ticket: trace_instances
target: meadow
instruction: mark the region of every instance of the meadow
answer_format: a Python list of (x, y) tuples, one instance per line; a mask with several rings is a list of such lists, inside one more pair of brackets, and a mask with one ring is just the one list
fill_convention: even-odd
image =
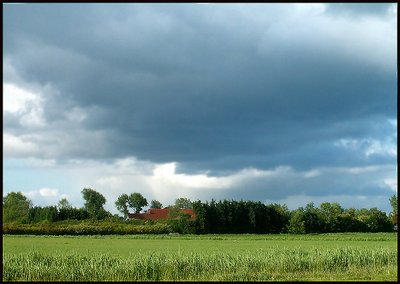
[(397, 281), (397, 233), (338, 233), (332, 234), (298, 235), (281, 234), (273, 235), (139, 235), (53, 236), (3, 235), (3, 281), (186, 281), (313, 281), (324, 280), (361, 281)]

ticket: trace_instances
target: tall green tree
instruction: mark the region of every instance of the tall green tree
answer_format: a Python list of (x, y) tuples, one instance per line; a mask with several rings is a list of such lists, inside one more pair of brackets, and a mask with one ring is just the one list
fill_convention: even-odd
[(174, 207), (175, 207), (179, 209), (189, 209), (193, 208), (192, 202), (187, 198), (182, 198), (184, 197), (176, 199)]
[(28, 221), (29, 210), (32, 206), (32, 202), (25, 196), (20, 192), (9, 192), (3, 199), (3, 223), (14, 222), (19, 222), (24, 223)]
[(207, 233), (206, 223), (207, 221), (207, 204), (203, 203), (199, 200), (194, 202), (193, 203), (193, 208), (196, 215), (195, 224), (195, 233)]
[(392, 212), (390, 214), (391, 221), (393, 225), (397, 225), (398, 211), (398, 200), (396, 195), (392, 195), (389, 200), (392, 207)]
[(56, 206), (48, 206), (44, 207), (36, 206), (34, 207), (29, 209), (29, 215), (28, 222), (33, 223), (45, 221), (52, 222), (57, 221), (58, 217), (58, 213), (57, 208)]
[(386, 213), (381, 211), (375, 207), (374, 208), (370, 208), (365, 222), (371, 232), (385, 232), (392, 231), (392, 225), (390, 220), (386, 214)]
[(142, 209), (143, 207), (148, 205), (147, 199), (142, 196), (142, 194), (138, 193), (133, 193), (129, 195), (128, 202), (129, 207), (135, 210), (135, 213), (139, 213)]
[(128, 217), (128, 212), (129, 214), (128, 207), (128, 202), (129, 198), (127, 194), (124, 194), (120, 195), (115, 203), (116, 206), (118, 211), (119, 211), (123, 214), (125, 219), (129, 218)]
[(94, 218), (98, 219), (102, 217), (104, 210), (103, 206), (106, 202), (106, 200), (104, 196), (100, 193), (90, 188), (84, 188), (81, 192), (83, 195), (84, 200), (86, 201), (84, 205), (85, 208), (89, 213), (92, 218)]
[(338, 228), (336, 232), (356, 232), (367, 231), (367, 229), (366, 225), (357, 218), (357, 210), (354, 208), (347, 208), (349, 209), (344, 209), (343, 213), (338, 217)]
[(304, 210), (301, 206), (300, 208), (294, 211), (289, 221), (288, 227), (287, 229), (289, 233), (298, 234), (302, 234), (306, 233), (305, 220), (304, 222), (305, 217)]
[(150, 208), (157, 209), (161, 209), (162, 207), (161, 201), (160, 203), (158, 200), (152, 200), (150, 204)]
[(57, 221), (68, 220), (84, 220), (90, 218), (90, 216), (87, 210), (83, 208), (76, 208), (72, 207), (70, 208), (59, 208), (58, 211)]
[[(277, 233), (282, 232), (286, 232), (289, 222), (291, 215), (290, 216), (290, 211), (286, 205), (283, 205), (275, 203), (266, 206), (269, 210), (263, 215), (266, 215), (265, 218), (269, 219), (270, 225), (268, 226), (273, 228), (272, 232), (269, 228), (268, 232)], [(274, 211), (270, 210), (274, 208)]]
[(58, 203), (57, 207), (59, 208), (57, 209), (71, 209), (72, 207), (72, 206), (66, 198), (62, 198)]
[(319, 210), (320, 216), (323, 221), (325, 225), (324, 232), (338, 232), (341, 225), (340, 223), (342, 214), (343, 214), (344, 210), (337, 202), (332, 203), (326, 202), (324, 202), (320, 204), (320, 208)]
[(307, 233), (319, 233), (323, 232), (325, 227), (326, 227), (325, 223), (322, 217), (321, 218), (320, 210), (314, 206), (313, 202), (311, 202), (306, 205), (304, 212), (304, 221), (306, 232)]

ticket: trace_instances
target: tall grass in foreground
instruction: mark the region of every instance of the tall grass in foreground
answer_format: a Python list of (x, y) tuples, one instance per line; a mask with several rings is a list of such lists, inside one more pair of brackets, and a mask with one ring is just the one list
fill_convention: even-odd
[(103, 254), (87, 255), (80, 255), (76, 253), (53, 256), (46, 255), (36, 251), (30, 251), (24, 255), (10, 254), (3, 255), (3, 281), (154, 281), (171, 280), (176, 281), (187, 280), (210, 281), (208, 280), (221, 281), (299, 280), (390, 280), (395, 281), (397, 277), (397, 252), (389, 249), (377, 248), (342, 248), (322, 250), (310, 250), (287, 248), (266, 249), (255, 252), (245, 251), (238, 253), (207, 253), (189, 252), (185, 253), (177, 252), (172, 253), (158, 252), (132, 255), (128, 258), (115, 257)]

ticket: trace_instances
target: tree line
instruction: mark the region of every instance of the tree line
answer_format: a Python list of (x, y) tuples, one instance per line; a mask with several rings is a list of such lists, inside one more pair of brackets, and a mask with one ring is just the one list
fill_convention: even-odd
[[(192, 203), (196, 213), (196, 225), (197, 233), (293, 233), (297, 234), (314, 233), (355, 232), (390, 232), (397, 223), (397, 202), (393, 211), (389, 216), (376, 208), (366, 209), (367, 208), (357, 209), (351, 208), (347, 209), (343, 209), (339, 203), (331, 203), (327, 202), (321, 203), (319, 207), (315, 207), (313, 203), (308, 204), (295, 210), (291, 211), (284, 205), (276, 204), (271, 204), (267, 205), (260, 202), (246, 201), (225, 200), (217, 202), (213, 200), (205, 203), (199, 201)], [(398, 200), (394, 195), (390, 200)]]
[[(388, 215), (376, 208), (365, 208), (359, 209), (351, 208), (345, 209), (338, 203), (323, 202), (318, 208), (311, 203), (293, 210), (289, 210), (286, 205), (276, 204), (265, 204), (259, 201), (214, 200), (203, 202), (199, 200), (194, 202), (187, 198), (177, 198), (174, 205), (168, 206), (170, 213), (168, 220), (150, 221), (136, 221), (142, 225), (158, 223), (166, 224), (172, 232), (202, 234), (213, 233), (217, 234), (222, 233), (292, 233), (296, 234), (319, 233), (348, 232), (390, 232), (397, 224), (397, 196), (393, 195), (389, 200), (393, 211)], [(73, 207), (65, 198), (61, 199), (56, 206), (33, 206), (32, 202), (20, 192), (12, 192), (3, 197), (3, 224), (33, 224), (44, 222), (56, 223), (62, 221), (91, 221), (95, 222), (106, 220), (121, 224), (126, 223), (132, 224), (128, 217), (129, 207), (136, 213), (140, 212), (144, 206), (148, 206), (148, 201), (139, 193), (121, 194), (115, 202), (116, 209), (123, 215), (112, 214), (104, 209), (106, 198), (100, 193), (90, 188), (84, 188), (81, 192), (85, 202), (82, 208)], [(191, 221), (190, 216), (179, 211), (182, 208), (193, 208), (197, 218)], [(156, 200), (152, 200), (149, 208), (162, 208), (162, 204)]]
[[(80, 208), (73, 207), (66, 198), (62, 198), (56, 206), (33, 206), (32, 201), (30, 200), (20, 192), (9, 192), (3, 199), (3, 223), (17, 223), (26, 224), (35, 223), (43, 221), (55, 222), (69, 220), (102, 220), (112, 218), (116, 220), (128, 220), (129, 207), (137, 214), (148, 204), (148, 200), (139, 193), (125, 194), (120, 195), (115, 202), (116, 209), (124, 216), (122, 217), (116, 214), (112, 214), (104, 209), (104, 205), (107, 199), (100, 193), (90, 188), (85, 188), (81, 191), (82, 196), (85, 201), (84, 206)], [(173, 205), (167, 207), (171, 209), (176, 208), (191, 208), (191, 201), (186, 198), (178, 198)], [(162, 208), (162, 203), (157, 200), (151, 200), (150, 204), (150, 208), (158, 209)]]

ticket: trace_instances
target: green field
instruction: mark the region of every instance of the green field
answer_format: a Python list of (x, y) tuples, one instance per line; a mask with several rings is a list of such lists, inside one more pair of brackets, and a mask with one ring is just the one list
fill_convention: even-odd
[(185, 280), (202, 281), (275, 281), (362, 280), (397, 281), (397, 233), (344, 233), (342, 234), (295, 235), (175, 235), (75, 236), (33, 236), (3, 235), (3, 281), (157, 281), (168, 280), (181, 281)]

